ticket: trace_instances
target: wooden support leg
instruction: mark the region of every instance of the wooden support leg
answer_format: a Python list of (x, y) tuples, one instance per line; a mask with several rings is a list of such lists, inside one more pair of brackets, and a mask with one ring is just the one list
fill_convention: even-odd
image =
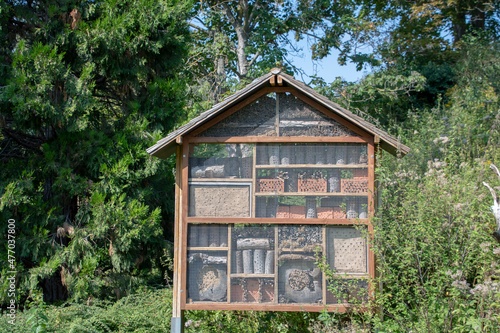
[(184, 313), (181, 309), (181, 299), (183, 290), (181, 284), (181, 270), (182, 238), (181, 240), (182, 232), (182, 226), (181, 211), (180, 209), (182, 200), (181, 187), (181, 178), (182, 162), (181, 148), (180, 145), (177, 149), (176, 175), (175, 194), (175, 215), (174, 238), (174, 265), (173, 288), (173, 309), (171, 323), (171, 333), (184, 333)]

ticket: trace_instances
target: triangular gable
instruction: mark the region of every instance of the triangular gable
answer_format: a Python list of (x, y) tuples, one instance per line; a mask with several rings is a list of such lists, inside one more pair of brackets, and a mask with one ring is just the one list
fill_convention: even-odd
[[(249, 99), (265, 89), (272, 90), (276, 83), (287, 91), (294, 89), (305, 96), (302, 100), (310, 100), (306, 103), (312, 106), (317, 105), (314, 109), (322, 109), (323, 114), (332, 113), (328, 119), (331, 123), (318, 130), (316, 134), (307, 136), (330, 136), (329, 132), (334, 131), (336, 136), (351, 136), (341, 132), (347, 128), (358, 136), (361, 132), (361, 136), (368, 134), (374, 137), (376, 143), (380, 142), (381, 147), (394, 155), (398, 152), (404, 154), (409, 152), (410, 148), (402, 144), (398, 140), (369, 122), (324, 97), (303, 83), (277, 69), (273, 69), (270, 73), (256, 79), (246, 87), (216, 105), (211, 109), (204, 112), (186, 124), (169, 134), (154, 145), (147, 149), (147, 153), (164, 159), (176, 151), (176, 146), (182, 142), (182, 137), (189, 134), (195, 135), (208, 130), (208, 125), (212, 126), (217, 123), (213, 120), (239, 104), (250, 104)], [(284, 129), (284, 133), (296, 133), (292, 135), (297, 136), (297, 129), (293, 130)], [(337, 119), (340, 126), (333, 130), (332, 128), (337, 125), (331, 121), (331, 118)], [(261, 123), (267, 124), (271, 117)], [(287, 127), (281, 125), (278, 130)], [(247, 128), (248, 134), (252, 129)]]
[(219, 117), (224, 118), (195, 136), (201, 137), (232, 137), (255, 136), (281, 137), (296, 136), (323, 137), (359, 137), (360, 135), (321, 112), (290, 93), (271, 93), (258, 98), (257, 100), (226, 117), (222, 116)]

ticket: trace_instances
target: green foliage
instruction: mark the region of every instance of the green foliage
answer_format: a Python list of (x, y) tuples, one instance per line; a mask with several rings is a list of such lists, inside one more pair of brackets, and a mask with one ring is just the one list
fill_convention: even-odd
[[(66, 332), (169, 332), (172, 307), (172, 293), (170, 289), (161, 289), (163, 290), (144, 291), (125, 297), (114, 303), (104, 301), (94, 300), (86, 304), (73, 304), (69, 306), (51, 306), (31, 309), (17, 314), (16, 319), (16, 325), (13, 326), (7, 322), (6, 318), (3, 314), (0, 324), (0, 332), (45, 332)], [(37, 327), (42, 327), (37, 331)]]
[[(187, 52), (188, 32), (185, 20), (189, 2), (125, 1), (42, 3), (2, 2), (0, 16), (9, 25), (0, 32), (3, 74), (0, 95), (0, 159), (3, 171), (0, 177), (0, 214), (2, 230), (10, 217), (16, 221), (16, 253), (18, 277), (18, 302), (34, 296), (43, 288), (48, 301), (65, 300), (65, 292), (57, 294), (54, 290), (67, 290), (70, 299), (119, 297), (132, 292), (140, 285), (161, 283), (166, 268), (161, 265), (160, 257), (169, 245), (164, 239), (172, 234), (173, 178), (173, 160), (163, 163), (150, 157), (145, 150), (184, 119), (185, 82), (178, 74)], [(1, 250), (0, 262), (6, 270), (6, 251)]]

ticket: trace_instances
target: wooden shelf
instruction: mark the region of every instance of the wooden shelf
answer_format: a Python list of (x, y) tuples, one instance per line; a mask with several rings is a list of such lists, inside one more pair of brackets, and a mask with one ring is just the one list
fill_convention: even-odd
[[(278, 250), (282, 253), (284, 252), (295, 253), (312, 253), (316, 252), (314, 250), (310, 251), (310, 250), (298, 249), (284, 248)], [(320, 244), (315, 247), (322, 250), (320, 251), (323, 252), (324, 252), (321, 244)]]
[(187, 250), (192, 251), (227, 251), (228, 249), (228, 247), (187, 247)]
[(252, 182), (252, 179), (250, 178), (190, 178), (189, 177), (188, 182)]
[(275, 274), (230, 274), (230, 277), (233, 278), (274, 278), (275, 276)]
[(359, 164), (343, 165), (321, 164), (292, 164), (288, 165), (256, 165), (255, 168), (258, 169), (288, 169), (293, 168), (291, 169), (300, 168), (308, 168), (323, 169), (327, 168), (334, 169), (340, 168), (341, 169), (349, 169), (368, 168), (368, 164)]
[(257, 192), (256, 191), (255, 196), (335, 196), (339, 197), (350, 196), (362, 196), (367, 197), (369, 193), (367, 192), (357, 193), (353, 193), (331, 192)]

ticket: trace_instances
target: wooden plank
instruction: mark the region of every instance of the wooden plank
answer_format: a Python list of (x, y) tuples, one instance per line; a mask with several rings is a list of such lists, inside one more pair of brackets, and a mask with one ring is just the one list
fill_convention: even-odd
[(251, 182), (252, 180), (252, 178), (206, 178), (189, 178), (189, 182)]
[(349, 197), (356, 196), (363, 197), (367, 197), (369, 193), (370, 192), (358, 193), (353, 193), (333, 192), (259, 192), (254, 194), (257, 196), (273, 196), (277, 195), (282, 196), (319, 196), (323, 197), (324, 196)]
[(180, 194), (182, 167), (181, 147), (177, 147), (176, 163), (175, 186), (175, 200), (174, 223), (174, 263), (173, 286), (173, 304), (172, 317), (177, 318), (181, 317), (182, 313), (181, 308), (181, 268), (181, 258), (182, 254), (180, 250), (181, 244), (180, 230), (181, 216), (180, 207), (181, 201)]
[(276, 218), (238, 218), (216, 217), (211, 218), (209, 217), (188, 217), (187, 220), (190, 223), (218, 223), (239, 224), (244, 223), (267, 224), (273, 224), (277, 223), (282, 224), (316, 224), (339, 225), (366, 225), (370, 223), (370, 219), (317, 219), (319, 218), (311, 219), (307, 219), (305, 218), (301, 219), (293, 218), (295, 219), (282, 218), (284, 219)]
[(278, 276), (279, 270), (279, 263), (278, 258), (280, 253), (279, 252), (279, 239), (278, 234), (279, 236), (278, 230), (279, 226), (278, 225), (274, 225), (275, 231), (275, 243), (274, 241), (275, 246), (274, 265), (274, 273), (275, 277), (274, 282), (274, 302), (272, 303), (278, 304), (278, 299), (279, 293), (278, 295), (279, 289), (279, 274)]
[(181, 300), (182, 306), (185, 306), (187, 294), (186, 289), (187, 282), (186, 280), (187, 276), (186, 271), (187, 273), (187, 226), (188, 204), (188, 175), (189, 147), (189, 140), (185, 138), (182, 148), (182, 178), (180, 191), (181, 195), (180, 199), (181, 205), (181, 220), (179, 224), (180, 226), (179, 239), (181, 239), (181, 249), (180, 247), (181, 255), (181, 272), (178, 273), (182, 276), (181, 295)]
[(273, 274), (232, 274), (231, 277), (236, 278), (274, 278), (275, 275)]
[(288, 165), (256, 165), (255, 168), (260, 169), (288, 169), (303, 168), (326, 169), (357, 169), (362, 168), (367, 169), (369, 165), (365, 164), (342, 165), (322, 164), (324, 165), (316, 164), (292, 164)]
[(279, 113), (280, 109), (279, 102), (279, 94), (276, 94), (276, 111), (275, 122), (275, 126), (276, 136), (279, 137), (280, 137), (280, 131), (279, 133), (280, 125), (280, 120)]
[(298, 136), (282, 137), (258, 136), (246, 136), (242, 137), (190, 137), (190, 142), (195, 143), (369, 143), (371, 140), (361, 137), (307, 137), (303, 136), (297, 137)]
[(229, 248), (227, 254), (228, 258), (227, 267), (227, 295), (226, 300), (227, 298), (227, 303), (231, 303), (231, 271), (232, 267), (231, 265), (232, 259), (231, 261), (232, 255), (232, 226), (227, 224), (226, 228), (228, 228), (227, 233), (228, 237), (227, 242), (228, 240), (228, 246)]
[(253, 160), (252, 167), (252, 202), (251, 217), (256, 217), (256, 202), (255, 198), (257, 170), (255, 169), (257, 158), (256, 160), (257, 152), (257, 144), (253, 145), (253, 151), (252, 162)]
[(227, 251), (228, 249), (228, 247), (187, 247), (187, 250), (192, 251)]
[[(258, 311), (279, 311), (300, 312), (304, 311), (311, 312), (320, 312), (325, 309), (330, 312), (335, 312), (344, 313), (351, 309), (360, 308), (347, 304), (330, 304), (326, 306), (322, 304), (321, 305), (303, 304), (298, 303), (292, 304), (286, 304), (262, 303), (252, 302), (232, 303), (200, 302), (192, 302), (194, 303), (184, 305), (184, 310), (235, 310)], [(364, 310), (369, 310), (365, 308)]]
[(270, 77), (270, 84), (272, 87), (276, 86), (276, 76), (274, 75)]
[[(323, 304), (327, 304), (327, 287), (326, 276), (324, 272), (322, 272), (322, 285), (323, 287), (322, 292)], [(322, 255), (328, 259), (328, 254), (329, 256), (328, 249), (326, 239), (326, 226), (323, 226), (322, 229), (323, 240), (322, 243), (323, 247), (323, 251)]]
[(283, 86), (283, 80), (282, 76), (278, 75), (277, 76), (277, 82), (278, 86)]

